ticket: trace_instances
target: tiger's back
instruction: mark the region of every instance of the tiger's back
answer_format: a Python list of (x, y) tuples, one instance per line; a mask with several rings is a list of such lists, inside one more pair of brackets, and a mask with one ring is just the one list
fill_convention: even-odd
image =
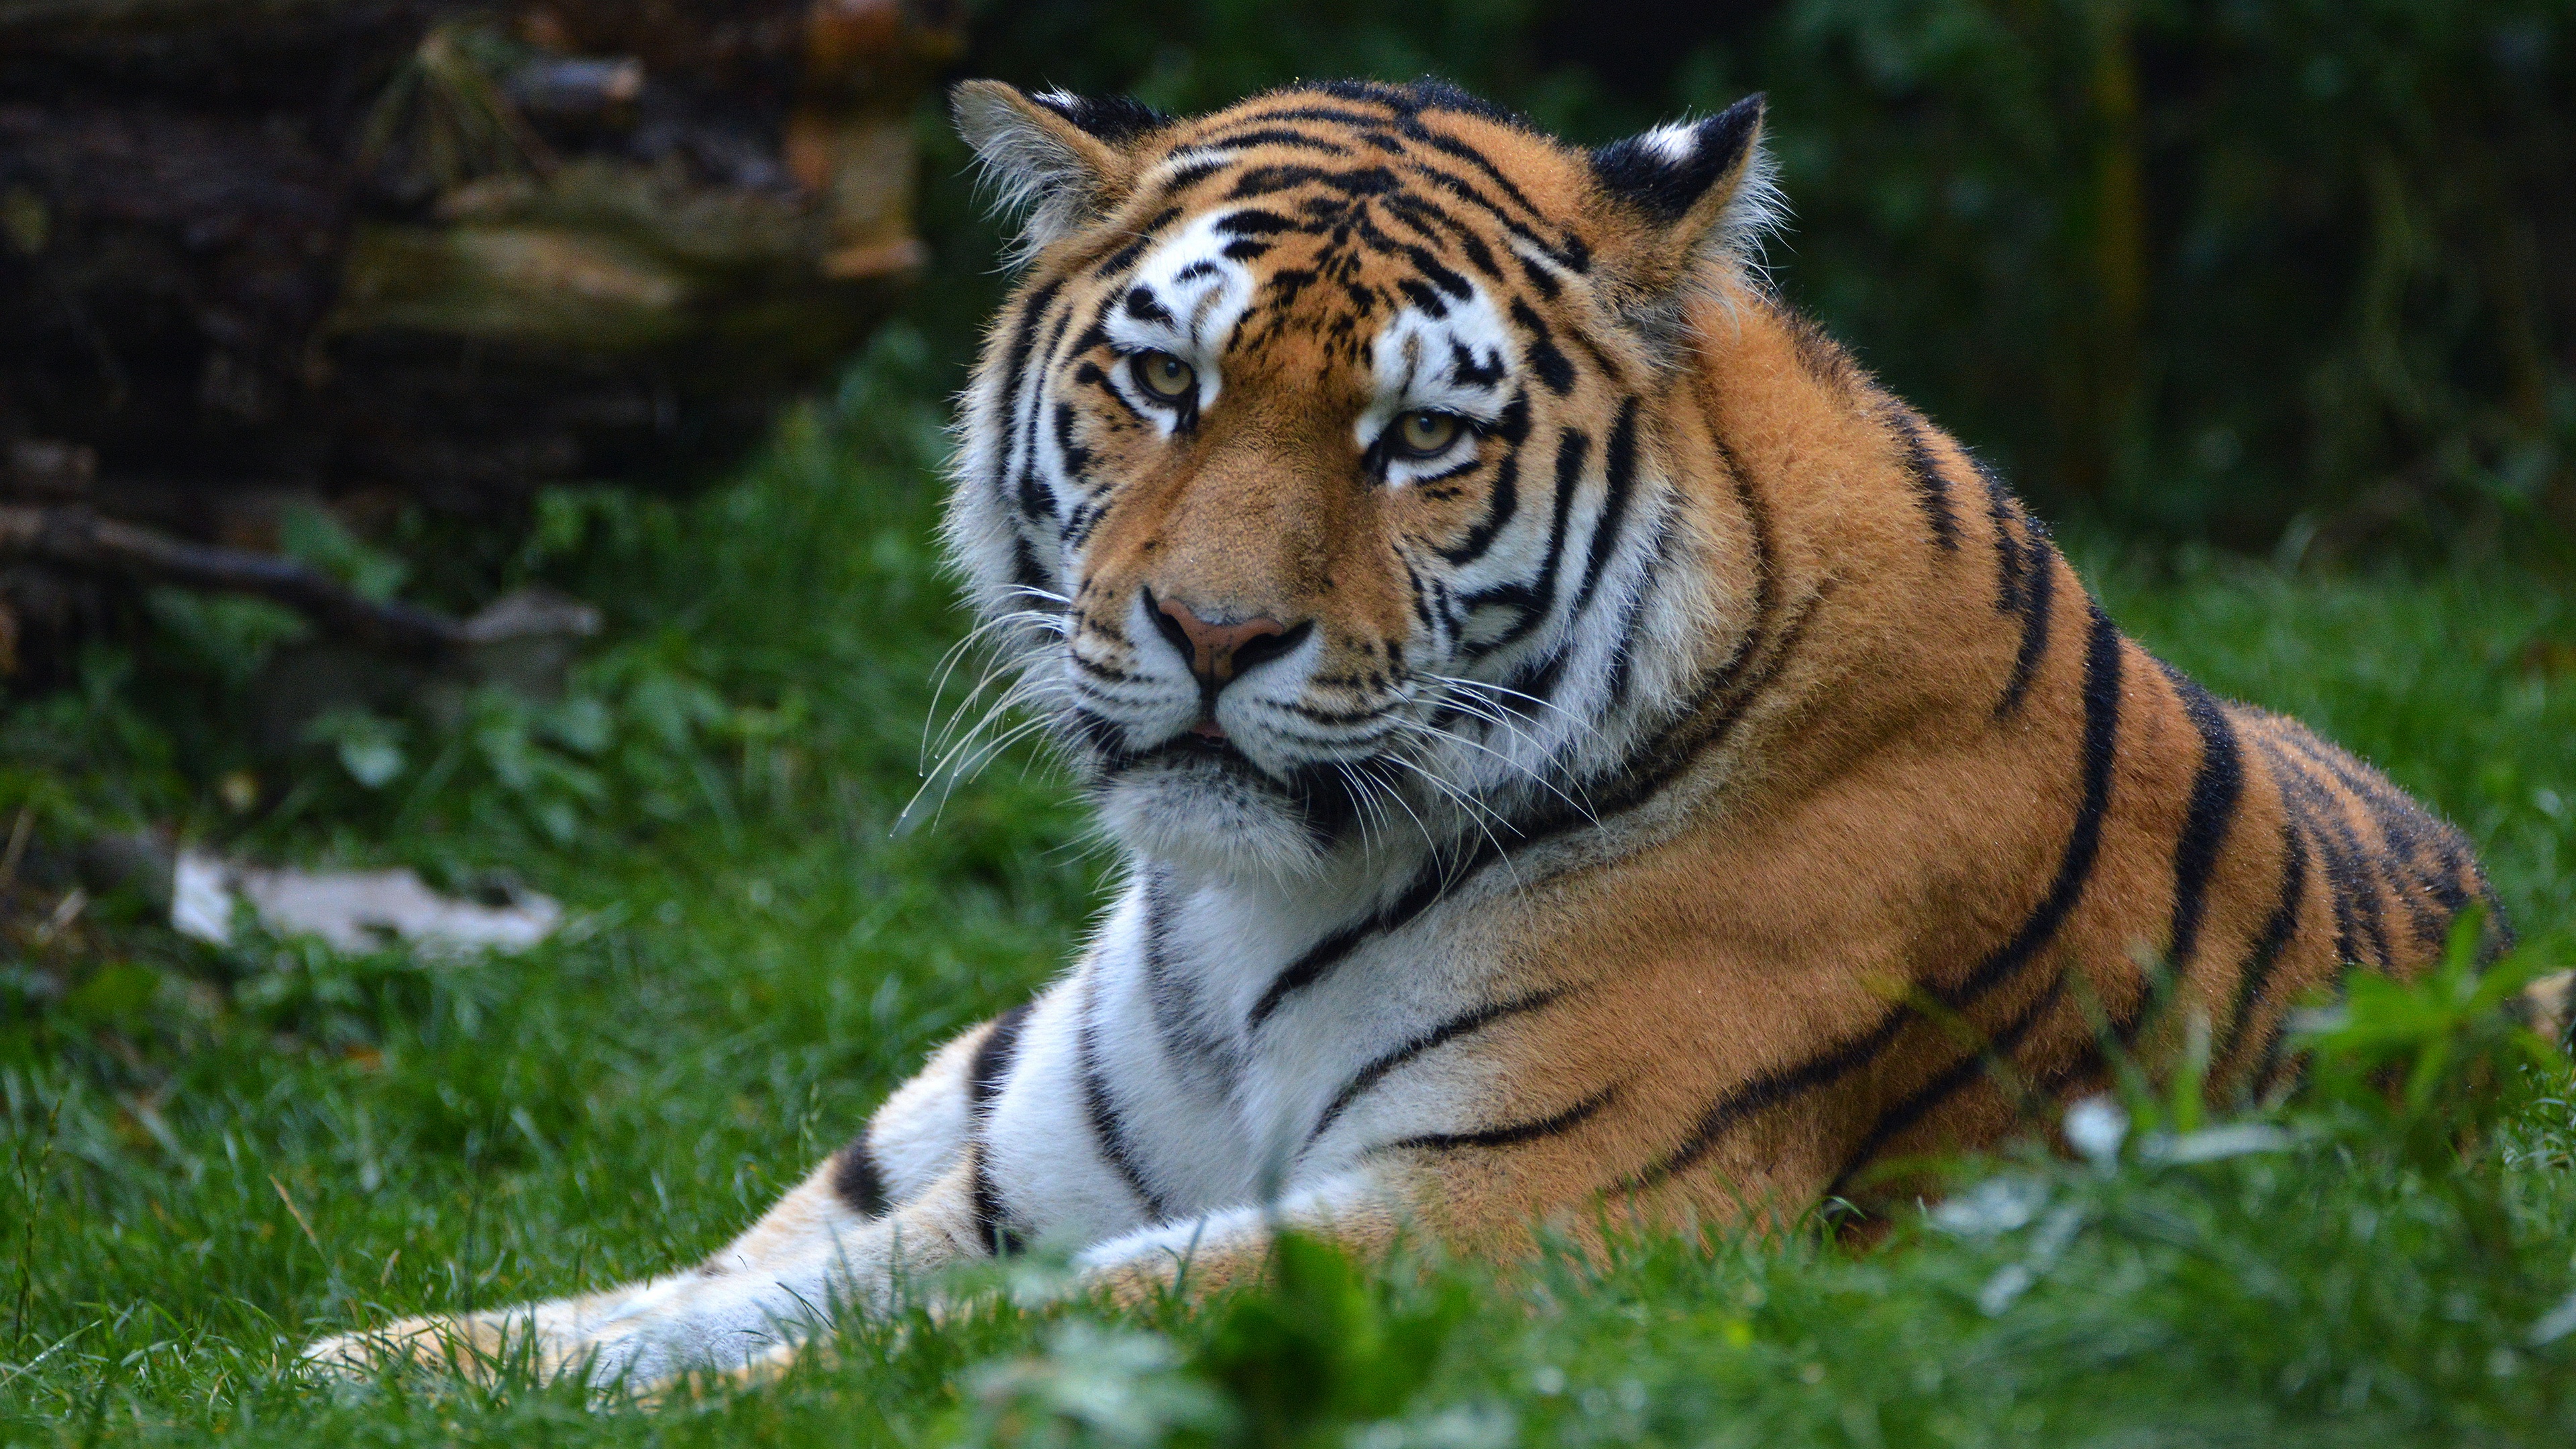
[[(1564, 1188), (1642, 1190), (1669, 1215), (1730, 1209), (1745, 1182), (1761, 1182), (1791, 1212), (1824, 1196), (1861, 1197), (1878, 1163), (2047, 1129), (2059, 1103), (2109, 1085), (2108, 1049), (2164, 1068), (2193, 1018), (2208, 1032), (2210, 1090), (2222, 1102), (2265, 1098), (2290, 1079), (2285, 1032), (2294, 1004), (2334, 991), (2347, 969), (2414, 975), (2438, 957), (2463, 910), (2484, 911), (2490, 950), (2509, 938), (2466, 839), (2358, 760), (2289, 719), (2215, 697), (2120, 633), (1996, 474), (1878, 387), (1829, 342), (1764, 297), (1741, 295), (1704, 324), (1733, 332), (1732, 347), (1703, 354), (1702, 401), (1737, 487), (1710, 496), (1761, 541), (1767, 585), (1738, 680), (1679, 717), (1694, 772), (1717, 778), (1691, 827), (1636, 855), (1568, 879), (1544, 930), (1561, 962), (1600, 962), (1622, 1001), (1579, 1029), (1657, 1067), (1622, 1090), (1636, 1109), (1587, 1124), (1601, 1136), (1566, 1156)], [(1840, 448), (1839, 487), (1802, 491), (1819, 438)], [(1532, 1044), (1531, 1061), (1562, 1060), (1570, 1043)]]

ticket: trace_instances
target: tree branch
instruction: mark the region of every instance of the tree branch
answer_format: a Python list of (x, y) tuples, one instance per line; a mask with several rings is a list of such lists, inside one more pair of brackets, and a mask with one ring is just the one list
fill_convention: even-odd
[(364, 598), (319, 569), (276, 556), (190, 542), (102, 517), (86, 508), (0, 505), (0, 557), (26, 557), (77, 568), (117, 572), (147, 580), (262, 596), (299, 611), (323, 627), (375, 649), (433, 658), (472, 641), (466, 626), (458, 620), (410, 605)]

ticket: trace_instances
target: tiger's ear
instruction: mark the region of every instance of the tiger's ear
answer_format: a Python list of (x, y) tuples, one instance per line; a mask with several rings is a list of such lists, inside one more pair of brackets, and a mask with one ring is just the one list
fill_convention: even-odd
[(1093, 99), (1055, 91), (1033, 96), (998, 80), (969, 80), (953, 88), (952, 103), (957, 128), (977, 156), (1001, 211), (1026, 211), (1018, 250), (1024, 258), (1110, 211), (1133, 183), (1138, 141), (1171, 123), (1171, 118), (1130, 98)]
[(1595, 149), (1588, 160), (1608, 221), (1601, 234), (1603, 258), (1643, 300), (1667, 297), (1708, 262), (1747, 266), (1757, 261), (1761, 240), (1783, 214), (1770, 160), (1762, 145), (1766, 98), (1757, 93), (1706, 119), (1663, 126)]

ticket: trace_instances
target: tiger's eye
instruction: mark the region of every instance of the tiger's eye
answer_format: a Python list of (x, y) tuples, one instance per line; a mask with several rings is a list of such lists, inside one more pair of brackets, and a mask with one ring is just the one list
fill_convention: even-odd
[(1435, 456), (1446, 451), (1458, 440), (1465, 427), (1463, 420), (1455, 414), (1430, 410), (1415, 410), (1399, 416), (1393, 425), (1392, 450), (1397, 456), (1419, 459)]
[(1161, 401), (1176, 403), (1192, 397), (1196, 389), (1195, 369), (1187, 362), (1168, 352), (1147, 351), (1135, 355), (1132, 367), (1139, 386), (1150, 396)]

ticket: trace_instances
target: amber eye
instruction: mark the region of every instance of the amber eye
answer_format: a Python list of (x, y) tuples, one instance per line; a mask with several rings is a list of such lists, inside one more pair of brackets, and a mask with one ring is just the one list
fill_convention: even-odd
[(1465, 429), (1464, 420), (1455, 414), (1430, 410), (1413, 410), (1395, 418), (1389, 433), (1390, 451), (1394, 457), (1423, 460), (1444, 453), (1455, 444)]
[(1189, 363), (1170, 353), (1156, 350), (1135, 354), (1131, 364), (1138, 385), (1151, 397), (1167, 403), (1178, 403), (1194, 397), (1196, 390), (1196, 371)]

